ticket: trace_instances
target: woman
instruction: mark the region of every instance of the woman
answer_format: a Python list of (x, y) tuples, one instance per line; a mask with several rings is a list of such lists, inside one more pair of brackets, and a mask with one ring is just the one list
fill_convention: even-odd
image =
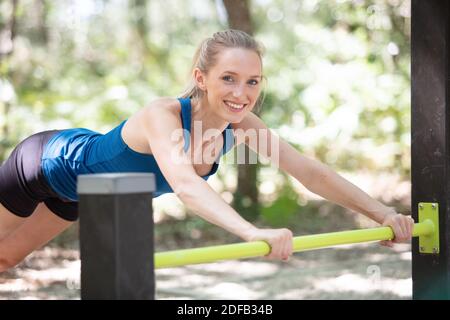
[[(201, 43), (196, 53), (192, 70), (192, 82), (181, 98), (160, 98), (142, 109), (105, 135), (81, 128), (56, 131), (46, 131), (31, 136), (20, 143), (0, 168), (0, 272), (12, 267), (20, 262), (30, 253), (46, 243), (71, 225), (77, 218), (76, 178), (78, 174), (109, 172), (154, 172), (157, 184), (156, 196), (173, 191), (186, 206), (208, 221), (221, 227), (246, 241), (265, 240), (271, 245), (271, 251), (268, 257), (285, 260), (292, 254), (292, 232), (287, 229), (260, 229), (247, 222), (216, 193), (206, 182), (209, 176), (215, 173), (218, 167), (217, 160), (233, 146), (244, 142), (298, 180), (310, 190), (333, 202), (361, 213), (383, 225), (392, 227), (395, 237), (393, 241), (384, 241), (385, 245), (392, 246), (392, 242), (404, 242), (412, 236), (413, 220), (380, 203), (321, 163), (304, 157), (286, 142), (272, 135), (264, 123), (251, 111), (259, 102), (263, 75), (261, 46), (246, 33), (234, 30), (226, 30), (215, 34)], [(250, 131), (267, 133), (257, 136), (256, 144), (251, 145), (245, 134)], [(202, 132), (190, 129), (199, 124), (202, 128)], [(267, 150), (259, 146), (268, 144)], [(183, 135), (176, 136), (183, 129)]]

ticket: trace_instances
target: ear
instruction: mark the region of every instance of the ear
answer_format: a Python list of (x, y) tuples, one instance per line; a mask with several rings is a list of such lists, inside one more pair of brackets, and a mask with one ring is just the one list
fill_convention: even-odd
[(194, 79), (198, 88), (203, 91), (206, 91), (206, 77), (205, 75), (199, 68), (195, 68), (193, 72), (194, 76)]

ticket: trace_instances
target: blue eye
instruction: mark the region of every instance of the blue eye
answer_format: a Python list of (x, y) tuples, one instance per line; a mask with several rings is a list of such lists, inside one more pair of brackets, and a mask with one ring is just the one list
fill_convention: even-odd
[[(226, 75), (227, 76), (223, 76), (222, 79), (226, 82), (234, 82), (234, 80), (232, 76)], [(251, 79), (253, 80), (249, 80), (248, 84), (251, 84), (249, 85), (254, 86), (258, 85), (259, 82), (257, 80)]]

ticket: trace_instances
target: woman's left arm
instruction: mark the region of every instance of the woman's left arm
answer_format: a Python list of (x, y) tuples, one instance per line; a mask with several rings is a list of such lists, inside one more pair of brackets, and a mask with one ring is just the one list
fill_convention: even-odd
[[(404, 242), (411, 238), (414, 221), (408, 216), (398, 214), (393, 208), (388, 207), (371, 197), (362, 190), (338, 174), (326, 165), (316, 160), (303, 156), (292, 146), (287, 142), (270, 131), (261, 119), (251, 112), (238, 126), (245, 132), (248, 129), (258, 130), (256, 132), (265, 132), (265, 134), (257, 134), (256, 143), (249, 143), (249, 138), (245, 141), (249, 146), (253, 150), (265, 158), (269, 159), (272, 163), (295, 178), (309, 190), (323, 197), (328, 200), (347, 208), (363, 214), (373, 220), (385, 226), (391, 226), (395, 235), (395, 242)], [(392, 246), (392, 242), (383, 242), (384, 245)], [(260, 141), (266, 138), (267, 136), (267, 141)]]

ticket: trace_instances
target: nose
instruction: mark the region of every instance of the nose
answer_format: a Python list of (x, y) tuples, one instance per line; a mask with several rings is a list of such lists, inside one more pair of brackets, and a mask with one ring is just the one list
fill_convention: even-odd
[(242, 96), (244, 93), (244, 86), (240, 84), (238, 86), (237, 84), (233, 91), (233, 96), (237, 98)]

